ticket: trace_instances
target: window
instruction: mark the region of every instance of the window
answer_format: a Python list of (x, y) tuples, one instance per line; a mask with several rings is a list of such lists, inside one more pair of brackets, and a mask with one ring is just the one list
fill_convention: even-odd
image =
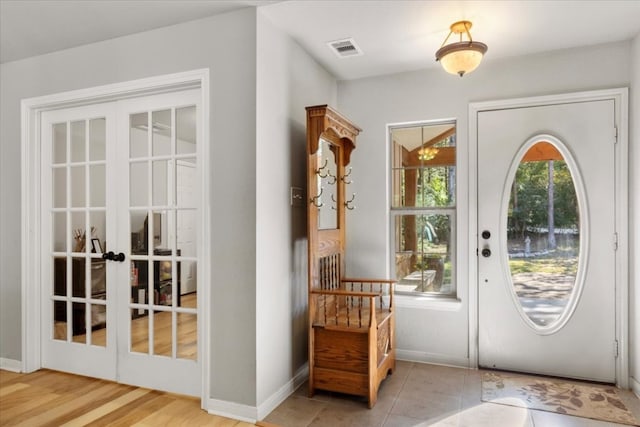
[(415, 124), (390, 127), (391, 161), (391, 201), (390, 212), (392, 235), (393, 261), (397, 281), (396, 293), (456, 297), (455, 276), (456, 192), (456, 122), (444, 122)]

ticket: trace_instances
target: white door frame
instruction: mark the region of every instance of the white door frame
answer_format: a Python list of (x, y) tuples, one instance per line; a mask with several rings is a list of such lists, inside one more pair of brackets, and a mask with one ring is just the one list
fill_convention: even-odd
[(21, 248), (22, 372), (32, 372), (42, 367), (40, 342), (41, 336), (41, 244), (42, 240), (40, 222), (40, 161), (41, 131), (40, 127), (41, 113), (45, 111), (189, 89), (199, 89), (202, 107), (198, 113), (198, 120), (202, 124), (198, 147), (198, 158), (201, 169), (200, 182), (201, 214), (197, 225), (202, 236), (197, 248), (199, 269), (202, 274), (198, 296), (199, 315), (198, 320), (198, 356), (201, 360), (202, 374), (201, 407), (206, 410), (210, 382), (209, 355), (210, 319), (209, 304), (211, 271), (209, 262), (203, 262), (210, 258), (211, 226), (210, 199), (206, 184), (210, 182), (209, 69), (199, 69), (190, 71), (89, 88), (22, 100), (21, 105), (21, 199), (22, 217), (21, 232), (22, 244)]
[(618, 387), (629, 388), (628, 331), (629, 327), (628, 306), (628, 263), (629, 259), (628, 214), (628, 88), (609, 89), (554, 95), (470, 103), (469, 108), (469, 175), (469, 248), (468, 258), (477, 262), (469, 262), (469, 363), (471, 368), (478, 368), (479, 330), (478, 316), (479, 312), (477, 251), (478, 219), (477, 179), (478, 175), (478, 113), (485, 111), (602, 100), (614, 100), (615, 107), (615, 125), (617, 129), (617, 142), (615, 148), (615, 180), (616, 192), (615, 221), (618, 240), (618, 246), (616, 254), (615, 276), (615, 337), (618, 343), (619, 354), (616, 360), (616, 379)]

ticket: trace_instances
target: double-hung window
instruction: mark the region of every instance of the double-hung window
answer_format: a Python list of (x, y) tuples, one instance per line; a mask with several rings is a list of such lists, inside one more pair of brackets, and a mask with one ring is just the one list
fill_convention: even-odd
[(396, 293), (456, 297), (455, 264), (456, 220), (456, 121), (444, 121), (392, 126), (389, 127), (389, 139), (391, 147), (391, 196), (390, 211), (392, 240), (391, 246), (397, 284)]

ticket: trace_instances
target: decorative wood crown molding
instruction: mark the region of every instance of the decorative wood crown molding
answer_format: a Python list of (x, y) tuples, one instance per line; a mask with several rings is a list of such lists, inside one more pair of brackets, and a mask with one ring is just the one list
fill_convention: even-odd
[(355, 146), (355, 139), (362, 130), (341, 114), (327, 105), (306, 106), (307, 114), (308, 143), (309, 145), (310, 153), (314, 153), (318, 150), (320, 136), (324, 136), (327, 139), (335, 143), (343, 146), (345, 157), (345, 165), (349, 164), (350, 160), (350, 155)]

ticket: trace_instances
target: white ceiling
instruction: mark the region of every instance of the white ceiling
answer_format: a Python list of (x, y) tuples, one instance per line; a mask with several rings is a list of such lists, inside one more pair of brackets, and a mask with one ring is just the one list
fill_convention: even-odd
[[(450, 24), (461, 19), (472, 20), (472, 37), (489, 45), (485, 61), (514, 56), (631, 39), (640, 32), (640, 0), (532, 1), (524, 0), (480, 1), (401, 1), (397, 0), (369, 1), (290, 0), (286, 1), (150, 0), (0, 0), (0, 62), (6, 62), (217, 14), (248, 6), (258, 6), (270, 20), (293, 37), (326, 68), (341, 80), (435, 67), (434, 54), (448, 33)], [(365, 55), (339, 59), (325, 43), (352, 36)]]

